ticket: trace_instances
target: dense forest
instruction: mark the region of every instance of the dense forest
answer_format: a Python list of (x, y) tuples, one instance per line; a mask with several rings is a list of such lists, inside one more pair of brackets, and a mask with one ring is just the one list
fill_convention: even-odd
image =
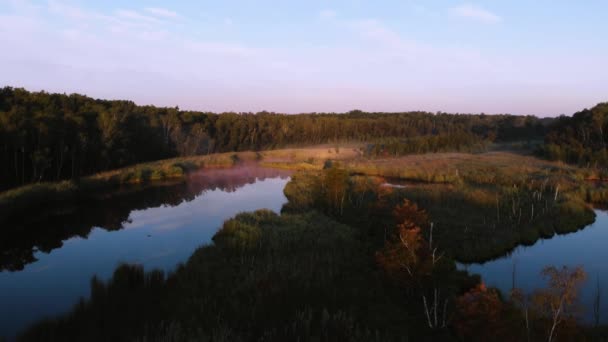
[(114, 101), (100, 100), (76, 94), (53, 94), (6, 87), (0, 90), (0, 190), (35, 182), (78, 178), (85, 175), (147, 161), (173, 157), (248, 150), (257, 151), (289, 146), (360, 141), (374, 143), (369, 151), (372, 155), (418, 153), (457, 150), (471, 150), (492, 141), (527, 140), (542, 139), (550, 119), (540, 119), (532, 116), (451, 114), (420, 112), (394, 113), (368, 113), (355, 110), (345, 114), (323, 113), (288, 115), (267, 112), (253, 113), (216, 113), (183, 111), (178, 108), (160, 108), (152, 106), (139, 106), (130, 101)]
[(588, 167), (595, 167), (604, 168), (608, 167), (608, 153), (606, 149), (608, 140), (608, 103), (602, 103), (590, 109), (586, 109), (574, 114), (572, 117), (562, 116), (557, 119), (547, 134), (545, 139), (546, 143), (541, 151), (541, 155), (553, 160), (559, 160), (578, 165)]
[[(128, 265), (120, 266), (108, 281), (93, 277), (90, 298), (81, 300), (69, 313), (37, 322), (18, 336), (18, 340), (90, 340), (159, 341), (163, 340), (258, 341), (312, 340), (393, 341), (538, 341), (594, 340), (606, 334), (597, 317), (593, 326), (580, 320), (578, 291), (587, 276), (583, 268), (546, 266), (541, 273), (547, 285), (530, 291), (516, 288), (514, 270), (510, 292), (486, 287), (479, 277), (459, 268), (457, 263), (482, 262), (507, 254), (520, 245), (581, 229), (596, 220), (590, 204), (608, 204), (608, 187), (591, 182), (608, 163), (604, 132), (608, 103), (570, 116), (544, 120), (533, 116), (452, 114), (419, 112), (395, 113), (315, 113), (292, 115), (273, 113), (209, 113), (136, 105), (132, 102), (99, 100), (79, 95), (49, 94), (5, 87), (0, 91), (0, 190), (45, 181), (75, 180), (37, 184), (4, 193), (0, 206), (16, 220), (4, 229), (0, 269), (17, 271), (36, 261), (37, 251), (47, 252), (59, 248), (67, 236), (88, 236), (92, 227), (102, 226), (109, 230), (121, 230), (135, 209), (161, 205), (176, 205), (214, 187), (226, 189), (253, 181), (250, 175), (239, 170), (210, 172), (204, 177), (152, 185), (142, 181), (122, 187), (104, 189), (97, 185), (118, 179), (162, 180), (164, 172), (239, 165), (246, 171), (254, 160), (261, 165), (297, 170), (283, 191), (287, 201), (279, 214), (264, 210), (240, 214), (224, 223), (209, 245), (200, 247), (182, 266), (167, 274)], [(29, 222), (23, 213), (43, 202), (34, 198), (53, 198), (54, 207)], [(527, 146), (526, 153), (507, 151), (476, 153), (498, 146)], [(174, 157), (187, 157), (151, 163), (88, 177), (83, 176), (144, 162)], [(535, 145), (537, 156), (587, 167), (581, 168), (531, 157)], [(270, 151), (279, 147), (323, 145), (311, 148)], [(357, 148), (340, 149), (344, 143), (358, 142)]]

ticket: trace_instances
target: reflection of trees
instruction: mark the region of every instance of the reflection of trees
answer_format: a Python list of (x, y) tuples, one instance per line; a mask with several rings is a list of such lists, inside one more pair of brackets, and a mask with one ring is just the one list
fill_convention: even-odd
[(85, 238), (95, 226), (108, 230), (121, 230), (129, 220), (130, 213), (135, 210), (143, 210), (163, 206), (176, 206), (184, 202), (188, 202), (210, 190), (218, 190), (233, 192), (246, 185), (270, 178), (289, 177), (290, 171), (263, 168), (252, 166), (226, 169), (208, 169), (192, 174), (186, 182), (167, 183), (126, 187), (118, 191), (101, 195), (94, 199), (81, 203), (72, 203), (70, 207), (64, 207), (43, 218), (29, 219), (24, 217), (18, 221), (7, 222), (0, 239), (0, 271), (5, 270), (15, 271), (23, 269), (25, 265), (37, 261), (33, 254), (37, 251), (49, 252), (62, 246), (64, 240), (77, 236)]
[(289, 171), (252, 166), (248, 167), (241, 167), (225, 169), (208, 169), (192, 174), (189, 178), (188, 184), (195, 192), (199, 189), (208, 190), (220, 190), (228, 192), (233, 192), (247, 184), (252, 184), (259, 180), (263, 180), (269, 178), (283, 178), (287, 177), (292, 173)]

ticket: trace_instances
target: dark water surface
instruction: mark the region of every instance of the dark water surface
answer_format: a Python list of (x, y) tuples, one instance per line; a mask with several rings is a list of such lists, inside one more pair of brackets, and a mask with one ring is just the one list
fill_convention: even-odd
[(278, 212), (286, 200), (282, 192), (289, 179), (290, 172), (254, 167), (204, 170), (190, 176), (186, 181), (149, 186), (130, 187), (96, 200), (83, 203), (40, 221), (24, 219), (20, 222), (2, 223), (5, 236), (0, 236), (0, 335), (11, 338), (29, 324), (45, 317), (50, 317), (69, 311), (80, 298), (89, 296), (91, 277), (108, 279), (120, 263), (134, 263), (143, 265), (146, 270), (159, 269), (169, 272), (179, 263), (185, 262), (197, 247), (210, 242), (213, 235), (225, 220), (240, 212), (266, 208)]
[(520, 288), (530, 293), (535, 289), (546, 287), (546, 282), (539, 273), (546, 266), (552, 265), (558, 267), (565, 265), (573, 267), (578, 266), (583, 266), (588, 276), (587, 280), (580, 292), (581, 303), (584, 309), (582, 317), (588, 322), (592, 322), (593, 312), (593, 302), (596, 292), (598, 277), (600, 282), (601, 304), (601, 311), (600, 320), (604, 323), (608, 323), (608, 212), (596, 210), (596, 222), (577, 232), (564, 235), (557, 235), (549, 239), (539, 241), (531, 246), (519, 246), (509, 255), (481, 264), (460, 265), (464, 269), (472, 273), (480, 274), (486, 285), (499, 288), (504, 294), (508, 294), (512, 287), (513, 281), (513, 272), (515, 276), (515, 286)]
[[(143, 265), (146, 270), (159, 269), (169, 272), (179, 263), (185, 262), (197, 247), (210, 242), (212, 237), (224, 221), (240, 212), (267, 208), (277, 212), (287, 200), (282, 193), (291, 172), (255, 167), (205, 170), (192, 175), (185, 181), (147, 186), (130, 187), (66, 209), (60, 213), (36, 220), (34, 212), (31, 219), (25, 218), (19, 222), (3, 223), (0, 239), (0, 336), (12, 337), (32, 322), (69, 311), (80, 298), (89, 296), (91, 277), (108, 279), (120, 263), (135, 263)], [(546, 285), (539, 272), (547, 265), (583, 266), (590, 277), (581, 292), (586, 317), (589, 322), (598, 277), (602, 288), (601, 321), (608, 324), (608, 212), (597, 210), (595, 223), (578, 232), (542, 240), (530, 247), (520, 246), (508, 255), (482, 264), (459, 265), (472, 273), (479, 273), (487, 285), (497, 287), (506, 293), (511, 289), (515, 270), (515, 285), (529, 292)]]

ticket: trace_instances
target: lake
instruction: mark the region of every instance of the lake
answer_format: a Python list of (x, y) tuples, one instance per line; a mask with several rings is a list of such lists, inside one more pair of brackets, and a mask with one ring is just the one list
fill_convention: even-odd
[(83, 297), (89, 297), (91, 278), (109, 279), (118, 265), (122, 263), (141, 264), (146, 270), (159, 269), (169, 272), (189, 257), (197, 247), (208, 243), (223, 222), (240, 212), (266, 208), (278, 213), (286, 200), (283, 191), (291, 172), (250, 166), (227, 169), (209, 169), (192, 174), (184, 181), (156, 184), (152, 186), (132, 186), (71, 207), (41, 220), (23, 218), (21, 222), (4, 223), (8, 232), (0, 240), (0, 335), (11, 338), (29, 324), (41, 319), (67, 312)]
[(552, 265), (558, 267), (563, 265), (572, 266), (583, 266), (588, 277), (580, 292), (581, 302), (585, 310), (583, 316), (588, 323), (592, 322), (593, 312), (593, 302), (597, 289), (597, 280), (600, 280), (600, 292), (602, 300), (600, 307), (600, 320), (604, 323), (608, 323), (608, 212), (596, 209), (596, 221), (582, 230), (564, 235), (556, 235), (549, 239), (540, 240), (531, 246), (519, 246), (513, 252), (506, 256), (480, 264), (459, 265), (472, 273), (480, 274), (486, 285), (499, 288), (507, 295), (513, 286), (513, 272), (515, 268), (515, 286), (521, 288), (529, 294), (535, 289), (546, 286), (546, 281), (541, 277), (540, 272), (545, 266)]
[[(265, 208), (278, 212), (286, 201), (283, 191), (291, 172), (250, 166), (227, 169), (211, 169), (198, 172), (181, 181), (127, 187), (107, 194), (100, 194), (99, 198), (72, 206), (42, 219), (34, 217), (10, 223), (0, 243), (0, 336), (12, 337), (27, 325), (45, 317), (52, 317), (69, 311), (78, 300), (89, 296), (91, 278), (109, 279), (116, 267), (122, 263), (142, 264), (146, 270), (159, 269), (170, 272), (180, 263), (185, 262), (198, 246), (210, 243), (212, 237), (225, 220), (240, 212)], [(605, 261), (608, 256), (608, 212), (597, 210), (595, 223), (578, 232), (539, 241), (531, 246), (520, 246), (508, 255), (482, 264), (458, 265), (473, 273), (479, 273), (487, 285), (498, 287), (506, 293), (511, 289), (515, 267), (515, 284), (529, 293), (545, 284), (540, 274), (541, 269), (548, 265), (584, 266), (589, 278), (582, 291), (582, 301), (587, 309), (585, 317), (590, 320), (592, 303), (598, 277), (603, 288), (608, 288), (608, 265)], [(602, 322), (608, 322), (608, 299), (602, 301)]]

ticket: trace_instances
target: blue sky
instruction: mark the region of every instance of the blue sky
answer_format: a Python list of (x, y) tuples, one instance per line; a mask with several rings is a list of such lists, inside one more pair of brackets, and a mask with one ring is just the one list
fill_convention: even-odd
[(349, 1), (316, 0), (296, 1), (241, 0), (157, 1), (0, 0), (0, 84), (54, 92), (77, 92), (100, 98), (132, 99), (139, 104), (178, 106), (183, 109), (221, 111), (253, 111), (266, 110), (289, 113), (359, 109), (374, 111), (426, 110), (430, 111), (503, 113), (548, 115), (569, 114), (608, 99), (608, 20), (608, 2), (596, 0), (578, 1), (553, 0), (433, 1), (414, 0), (388, 1), (355, 0)]

